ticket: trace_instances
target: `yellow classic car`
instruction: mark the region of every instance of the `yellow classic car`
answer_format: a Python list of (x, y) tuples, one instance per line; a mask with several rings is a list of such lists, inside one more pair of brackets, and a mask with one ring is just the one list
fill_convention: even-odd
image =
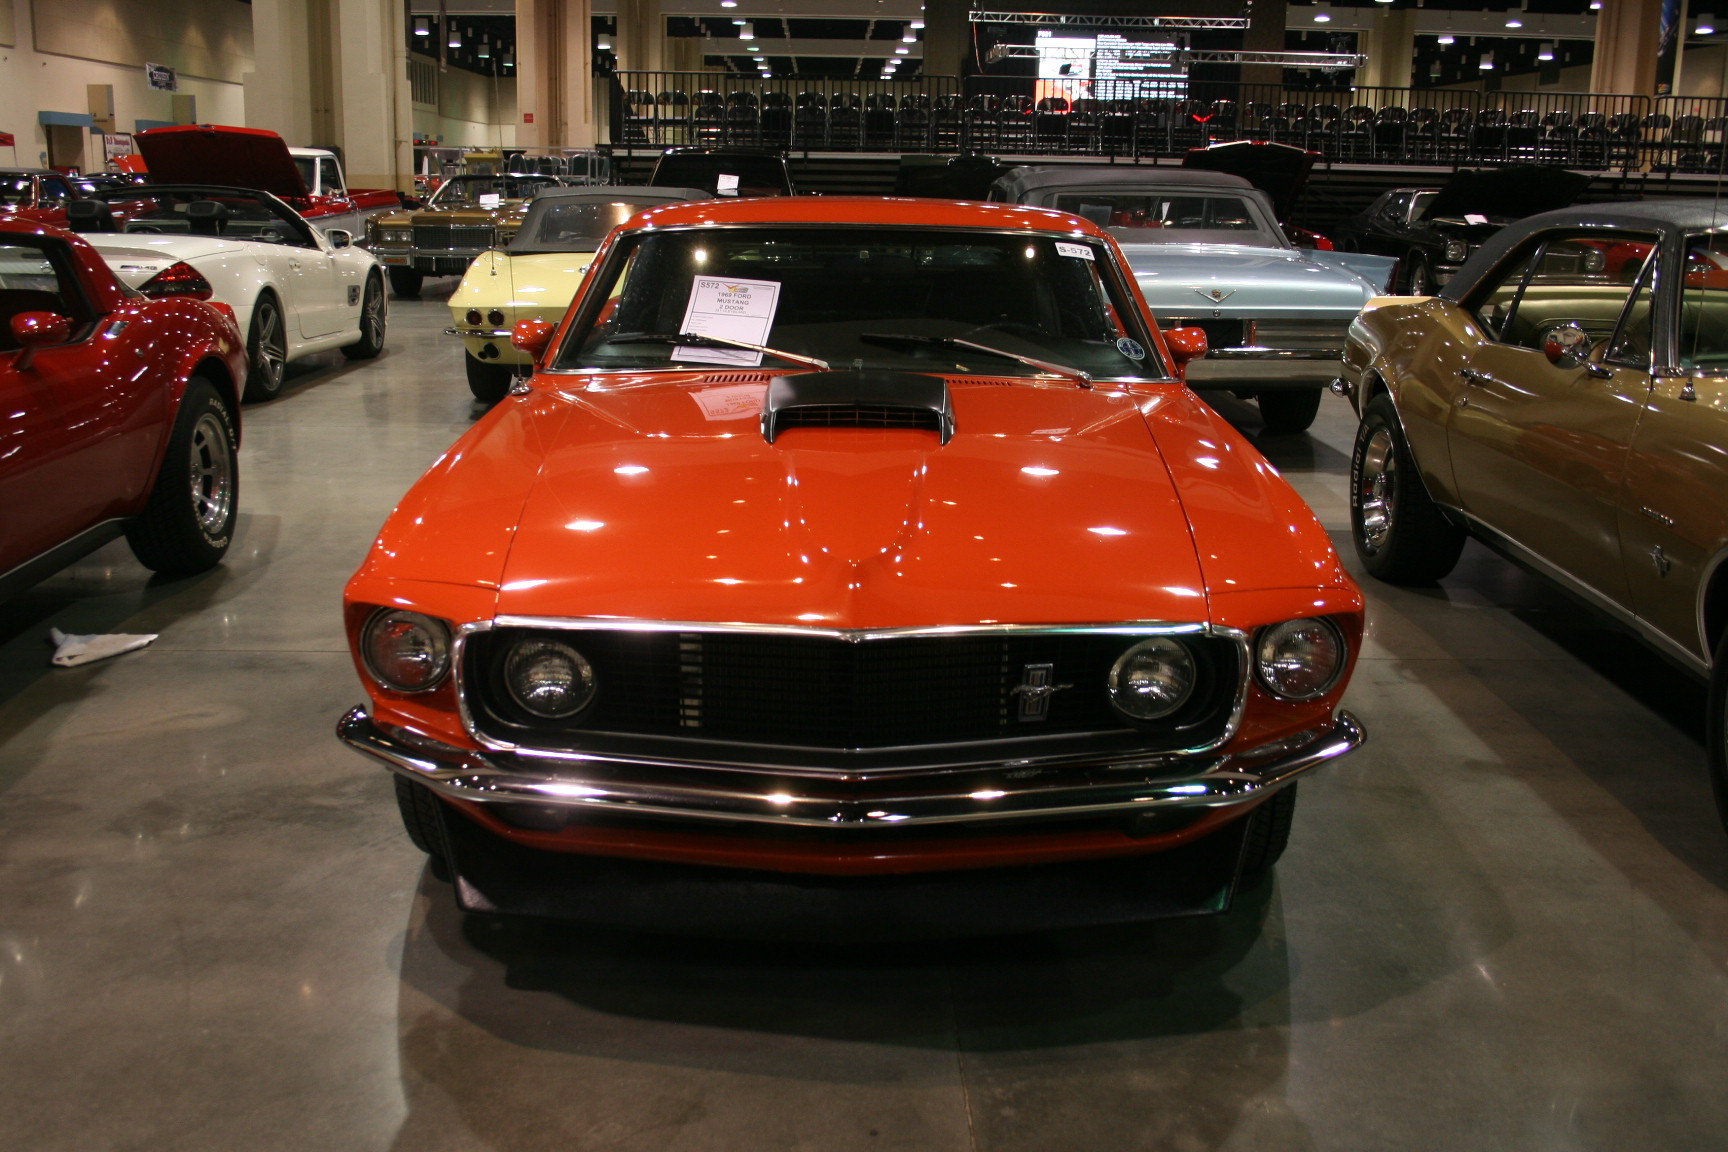
[(644, 187), (580, 187), (549, 190), (534, 198), (518, 231), (506, 246), (483, 252), (473, 262), (449, 300), (454, 326), (446, 332), (464, 339), (468, 386), (476, 399), (491, 404), (506, 396), (513, 379), (530, 373), (533, 359), (511, 345), (510, 334), (515, 322), (531, 318), (557, 322), (564, 314), (602, 241), (614, 227), (641, 211), (665, 204), (712, 198), (700, 188)]
[(424, 277), (462, 274), (477, 254), (509, 241), (519, 226), (529, 199), (542, 190), (562, 184), (562, 179), (551, 175), (457, 175), (440, 186), (419, 209), (407, 209), (373, 217), (368, 223), (367, 246), (387, 270), (395, 296), (415, 299), (422, 288)]
[(1728, 208), (1709, 199), (1592, 205), (1536, 215), (1493, 236), (1432, 298), (1396, 297), (1371, 300), (1351, 327), (1343, 377), (1361, 416), (1349, 476), (1355, 547), (1370, 575), (1395, 583), (1430, 583), (1451, 573), (1467, 536), (1479, 539), (1616, 618), (1663, 654), (1709, 681), (1709, 764), (1719, 809), (1728, 823), (1728, 451)]

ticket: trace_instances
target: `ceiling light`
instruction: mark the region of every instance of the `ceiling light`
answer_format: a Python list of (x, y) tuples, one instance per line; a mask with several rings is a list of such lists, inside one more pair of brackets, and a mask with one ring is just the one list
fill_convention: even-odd
[(909, 53), (909, 49), (900, 45), (894, 49), (896, 55), (905, 55)]
[(453, 21), (449, 29), (449, 34), (447, 40), (447, 46), (450, 48), (460, 48), (462, 45), (462, 40), (459, 29)]
[(513, 67), (514, 62), (513, 53), (506, 52), (501, 55), (501, 63), (504, 68)]
[(597, 36), (595, 46), (599, 51), (610, 51), (612, 47), (607, 33), (602, 33)]
[(1437, 43), (1441, 45), (1451, 45), (1455, 43), (1455, 37), (1450, 34), (1443, 34), (1437, 37)]
[(423, 37), (431, 35), (431, 25), (430, 18), (425, 16), (417, 16), (414, 20), (414, 35)]
[(1707, 14), (1701, 14), (1697, 19), (1694, 31), (1696, 35), (1707, 36), (1714, 34), (1716, 30), (1713, 25), (1713, 15)]
[(925, 28), (925, 21), (921, 20), (915, 20), (910, 23), (910, 27), (916, 30)]
[(1316, 4), (1316, 12), (1312, 20), (1317, 23), (1323, 23), (1330, 22), (1332, 18), (1329, 11), (1329, 4), (1323, 0)]
[(1603, 6), (1603, 0), (1591, 0), (1589, 7), (1589, 11), (1600, 11)]
[(745, 40), (751, 40), (755, 38), (752, 22), (734, 22), (740, 25), (739, 38)]
[(752, 52), (760, 52), (760, 46), (755, 44), (747, 45), (747, 51)]
[(737, 0), (720, 0), (720, 6), (723, 8), (735, 8), (737, 5)]
[[(482, 60), (491, 58), (489, 37), (483, 37), (481, 44), (477, 50), (477, 57)], [(600, 47), (605, 48), (606, 46), (603, 42)]]
[(1431, 80), (1439, 80), (1442, 74), (1442, 68), (1439, 61), (1436, 61), (1431, 64), (1429, 71), (1429, 76)]
[(912, 30), (908, 29), (901, 38), (904, 43), (912, 43), (916, 42), (916, 34)]
[(1491, 51), (1483, 54), (1480, 58), (1478, 66), (1480, 70), (1486, 71), (1494, 69), (1494, 53)]
[(1504, 26), (1509, 29), (1517, 29), (1523, 27), (1523, 22), (1515, 16), (1507, 19)]
[(1551, 61), (1555, 58), (1554, 49), (1554, 44), (1551, 42), (1543, 42), (1539, 47), (1537, 58), (1540, 61)]

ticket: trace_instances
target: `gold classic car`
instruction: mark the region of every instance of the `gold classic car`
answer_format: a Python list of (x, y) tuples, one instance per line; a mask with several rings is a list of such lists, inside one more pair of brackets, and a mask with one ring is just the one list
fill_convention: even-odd
[(1665, 655), (1709, 680), (1709, 759), (1718, 808), (1728, 818), (1728, 413), (1728, 208), (1707, 200), (1604, 204), (1543, 213), (1497, 233), (1433, 298), (1395, 297), (1372, 300), (1350, 328), (1344, 380), (1361, 417), (1349, 474), (1354, 546), (1371, 575), (1396, 583), (1432, 582), (1451, 572), (1467, 536), (1474, 536), (1617, 618)]
[(461, 275), (476, 255), (509, 241), (521, 221), (528, 200), (541, 190), (564, 183), (559, 177), (540, 175), (457, 175), (440, 186), (418, 210), (408, 209), (374, 217), (368, 223), (367, 246), (387, 269), (394, 293), (401, 298), (417, 298), (425, 276)]
[(513, 239), (504, 247), (485, 252), (475, 259), (449, 300), (454, 326), (446, 332), (464, 339), (467, 380), (475, 399), (491, 404), (504, 398), (514, 378), (531, 374), (533, 359), (510, 344), (511, 330), (518, 320), (537, 319), (555, 322), (563, 316), (602, 241), (612, 229), (640, 211), (670, 203), (711, 198), (702, 189), (643, 186), (550, 189), (535, 198)]

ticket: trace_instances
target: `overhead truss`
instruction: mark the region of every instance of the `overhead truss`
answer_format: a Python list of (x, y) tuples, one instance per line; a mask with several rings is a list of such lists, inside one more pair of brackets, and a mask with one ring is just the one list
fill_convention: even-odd
[(1051, 28), (1119, 28), (1189, 30), (1239, 30), (1248, 28), (1248, 20), (1244, 17), (1116, 16), (1057, 14), (973, 10), (969, 12), (969, 21), (975, 24), (1033, 25)]

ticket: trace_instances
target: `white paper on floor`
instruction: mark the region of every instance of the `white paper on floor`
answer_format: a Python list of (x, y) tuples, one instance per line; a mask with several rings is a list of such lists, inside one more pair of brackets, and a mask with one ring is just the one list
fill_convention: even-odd
[(111, 634), (69, 635), (52, 628), (48, 638), (57, 647), (50, 661), (56, 666), (69, 667), (89, 663), (145, 647), (157, 638), (157, 634)]

